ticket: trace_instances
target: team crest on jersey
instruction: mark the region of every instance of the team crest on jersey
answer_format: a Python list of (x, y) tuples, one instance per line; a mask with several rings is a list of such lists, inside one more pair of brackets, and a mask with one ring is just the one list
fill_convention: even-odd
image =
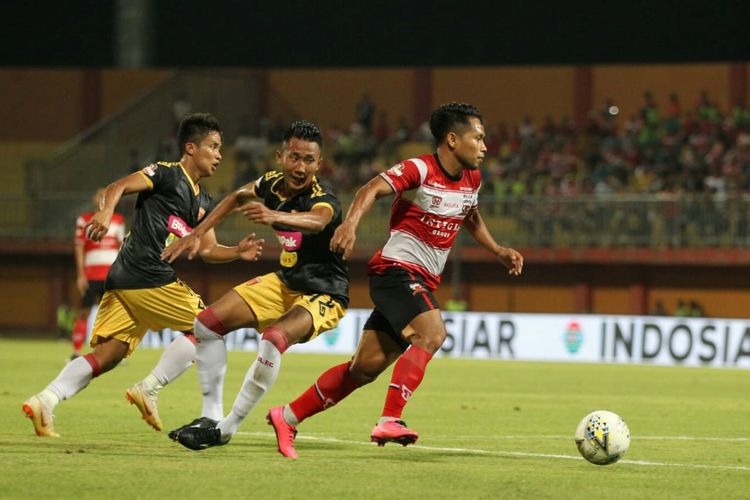
[(153, 163), (155, 164), (151, 164), (141, 170), (141, 171), (150, 177), (152, 177), (156, 174), (157, 164)]
[(394, 175), (399, 176), (403, 175), (403, 170), (404, 166), (403, 163), (400, 163), (395, 165), (388, 170), (388, 172)]
[(442, 197), (438, 196), (433, 196), (432, 195), (431, 200), (430, 208), (435, 208), (440, 206), (442, 201)]
[(203, 207), (199, 207), (197, 220), (201, 221), (200, 220), (205, 216), (206, 211)]
[(415, 295), (419, 293), (425, 293), (425, 290), (421, 284), (417, 283), (411, 283), (410, 282), (409, 287), (411, 290), (413, 295)]
[(298, 252), (289, 252), (283, 249), (280, 255), (280, 263), (282, 267), (293, 267), (297, 264), (298, 260)]

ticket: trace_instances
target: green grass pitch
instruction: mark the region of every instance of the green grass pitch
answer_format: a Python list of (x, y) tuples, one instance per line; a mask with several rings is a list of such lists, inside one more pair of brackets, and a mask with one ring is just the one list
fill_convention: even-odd
[[(287, 353), (278, 382), (228, 445), (194, 453), (149, 428), (125, 398), (124, 389), (150, 372), (162, 351), (139, 349), (126, 363), (92, 382), (88, 388), (56, 408), (56, 430), (62, 434), (60, 439), (38, 438), (20, 408), (25, 398), (45, 387), (59, 372), (70, 349), (69, 343), (1, 339), (0, 344), (0, 452), (4, 472), (0, 473), (0, 498), (340, 498), (746, 498), (750, 489), (750, 372), (743, 370), (437, 359), (429, 365), (426, 378), (406, 408), (404, 419), (421, 434), (416, 447), (390, 444), (382, 449), (369, 442), (369, 432), (380, 413), (390, 371), (337, 406), (301, 424), (297, 441), (298, 461), (286, 460), (276, 452), (273, 432), (264, 419), (267, 408), (286, 402), (308, 387), (325, 368), (347, 357)], [(600, 467), (580, 459), (572, 438), (577, 422), (593, 409), (607, 409), (622, 415), (632, 432), (631, 448), (621, 463)], [(161, 392), (159, 409), (167, 430), (196, 418), (201, 408), (196, 372), (193, 368)], [(229, 408), (254, 353), (230, 352), (225, 391), (225, 409)]]

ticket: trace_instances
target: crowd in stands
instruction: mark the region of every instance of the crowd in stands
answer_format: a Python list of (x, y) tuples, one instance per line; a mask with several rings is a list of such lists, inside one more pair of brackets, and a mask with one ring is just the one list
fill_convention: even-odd
[(724, 114), (704, 91), (694, 106), (684, 108), (677, 93), (670, 95), (666, 104), (661, 110), (651, 92), (645, 91), (640, 111), (623, 119), (616, 104), (609, 99), (602, 108), (590, 113), (588, 122), (579, 128), (567, 118), (557, 125), (550, 117), (538, 128), (528, 120), (511, 130), (501, 126), (498, 132), (490, 131), (492, 147), (490, 158), (496, 155), (497, 161), (490, 168), (496, 194), (520, 192), (550, 196), (559, 195), (629, 193), (709, 193), (723, 196), (748, 190), (750, 182), (750, 114), (746, 108), (738, 107)]
[[(546, 117), (536, 123), (530, 116), (515, 124), (498, 123), (485, 116), (487, 155), (482, 170), (486, 213), (512, 216), (518, 229), (528, 235), (528, 244), (554, 245), (555, 233), (580, 234), (578, 245), (691, 245), (690, 234), (715, 240), (733, 227), (730, 239), (750, 238), (750, 213), (738, 213), (732, 221), (717, 201), (730, 200), (750, 191), (750, 111), (741, 105), (724, 112), (705, 90), (689, 105), (673, 92), (660, 103), (651, 91), (644, 91), (640, 108), (626, 116), (612, 98), (590, 112), (586, 123), (576, 123), (569, 117)], [(351, 193), (374, 175), (402, 159), (406, 143), (422, 143), (421, 152), (432, 151), (432, 139), (427, 122), (412, 126), (403, 115), (394, 121), (365, 93), (351, 114), (352, 122), (346, 125), (333, 124), (325, 128), (325, 151), (321, 177), (332, 183), (340, 194)], [(244, 120), (236, 137), (226, 139), (234, 155), (235, 177), (230, 189), (251, 181), (274, 165), (273, 155), (289, 120), (263, 118)], [(614, 195), (646, 194), (657, 200), (691, 200), (693, 204), (658, 213), (659, 222), (649, 209), (634, 211), (611, 204)], [(576, 206), (540, 208), (540, 201), (566, 200), (594, 200)], [(166, 133), (157, 148), (163, 159), (176, 147), (173, 134)], [(174, 116), (190, 108), (183, 99), (175, 100)], [(601, 233), (608, 233), (620, 241), (601, 241)], [(608, 202), (606, 214), (602, 210), (601, 200)]]
[[(694, 105), (684, 106), (677, 94), (669, 95), (662, 107), (650, 91), (645, 91), (639, 112), (623, 117), (614, 101), (608, 100), (601, 108), (590, 112), (587, 123), (578, 124), (568, 117), (557, 119), (549, 116), (537, 124), (529, 117), (517, 124), (495, 123), (487, 116), (486, 130), (487, 158), (484, 170), (486, 188), (500, 197), (519, 195), (568, 196), (583, 194), (605, 195), (615, 193), (706, 193), (723, 196), (749, 191), (750, 187), (750, 110), (739, 106), (724, 113), (704, 91)], [(406, 142), (431, 142), (428, 123), (413, 127), (401, 116), (392, 130), (387, 113), (378, 109), (366, 93), (355, 109), (353, 122), (347, 126), (334, 125), (325, 130), (327, 166), (323, 174), (343, 191), (354, 189), (373, 174), (399, 160), (398, 148)], [(260, 164), (268, 157), (267, 148), (278, 142), (285, 124), (264, 119), (247, 124), (233, 143), (241, 168), (237, 169), (243, 179), (268, 166)]]

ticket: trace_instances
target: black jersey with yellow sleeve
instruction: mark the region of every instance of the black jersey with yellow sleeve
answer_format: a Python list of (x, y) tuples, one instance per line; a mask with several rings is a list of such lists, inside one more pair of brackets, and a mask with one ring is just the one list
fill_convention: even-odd
[(342, 211), (340, 202), (329, 187), (313, 177), (311, 184), (307, 189), (289, 198), (282, 196), (283, 176), (282, 172), (272, 171), (257, 180), (254, 185), (255, 193), (269, 209), (285, 212), (308, 212), (317, 206), (324, 205), (332, 211), (333, 217), (323, 230), (317, 233), (306, 232), (299, 229), (278, 224), (272, 226), (278, 239), (281, 249), (280, 261), (281, 267), (277, 274), (282, 281), (292, 290), (306, 293), (323, 293), (329, 295), (341, 303), (343, 307), (348, 307), (348, 267), (340, 255), (330, 251), (329, 244), (335, 230), (342, 223)]
[(188, 234), (214, 207), (211, 196), (191, 179), (180, 163), (159, 162), (149, 165), (140, 172), (150, 189), (139, 192), (131, 222), (131, 228), (108, 274), (105, 289), (128, 289), (151, 288), (162, 286), (176, 280), (176, 274), (172, 266), (160, 258), (163, 249), (174, 241)]

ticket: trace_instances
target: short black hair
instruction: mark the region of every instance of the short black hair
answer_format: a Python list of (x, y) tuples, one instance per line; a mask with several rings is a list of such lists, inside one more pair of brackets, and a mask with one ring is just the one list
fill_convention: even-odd
[(199, 144), (210, 132), (217, 132), (223, 136), (223, 131), (219, 122), (211, 113), (193, 113), (186, 116), (180, 123), (178, 128), (177, 137), (180, 154), (184, 154), (185, 146), (188, 142)]
[(323, 144), (323, 138), (320, 128), (314, 123), (304, 120), (296, 120), (286, 129), (283, 135), (283, 142), (287, 143), (290, 139), (295, 138), (309, 142), (316, 142), (322, 150)]
[(429, 124), (431, 132), (437, 143), (440, 144), (450, 132), (458, 132), (459, 129), (469, 125), (469, 117), (476, 117), (483, 123), (482, 115), (475, 106), (467, 103), (463, 103), (451, 102), (453, 103), (444, 104), (435, 109), (431, 115)]

